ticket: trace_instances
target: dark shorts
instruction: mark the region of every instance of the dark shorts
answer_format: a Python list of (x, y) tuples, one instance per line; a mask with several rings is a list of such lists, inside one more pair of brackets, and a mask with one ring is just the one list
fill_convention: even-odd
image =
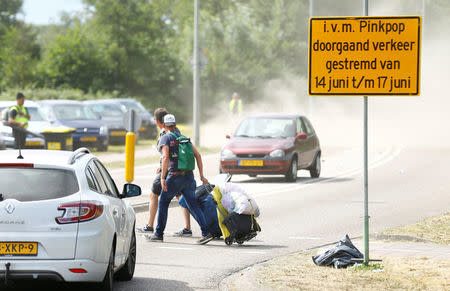
[(155, 178), (152, 185), (152, 193), (159, 196), (162, 190), (161, 183), (161, 173), (158, 173)]

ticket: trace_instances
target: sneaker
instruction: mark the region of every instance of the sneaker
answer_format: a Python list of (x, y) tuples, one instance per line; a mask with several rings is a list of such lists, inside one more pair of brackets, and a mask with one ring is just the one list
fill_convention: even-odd
[(153, 234), (154, 235), (144, 235), (145, 239), (150, 242), (163, 242), (163, 237), (160, 237)]
[(209, 233), (208, 235), (203, 237), (199, 240), (196, 242), (199, 244), (205, 244), (209, 242), (214, 239), (214, 236), (213, 235)]
[(177, 232), (173, 233), (174, 236), (181, 237), (191, 237), (192, 235), (192, 230), (188, 230), (185, 228), (183, 228), (183, 229)]
[(143, 233), (154, 232), (154, 228), (149, 226), (147, 223), (144, 227), (136, 228), (136, 232), (137, 231), (141, 233)]

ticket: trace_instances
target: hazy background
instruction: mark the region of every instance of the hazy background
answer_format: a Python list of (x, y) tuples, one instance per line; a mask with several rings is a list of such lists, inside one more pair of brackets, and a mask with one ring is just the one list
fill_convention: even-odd
[[(17, 91), (21, 90), (32, 99), (56, 99), (60, 98), (81, 100), (98, 98), (131, 97), (141, 100), (148, 108), (166, 107), (177, 116), (179, 121), (188, 123), (192, 122), (192, 71), (190, 63), (193, 40), (193, 0), (84, 0), (80, 1), (30, 0), (5, 0), (0, 12), (0, 99), (13, 99)], [(309, 0), (236, 0), (232, 1), (200, 0), (200, 45), (207, 62), (201, 73), (201, 145), (220, 146), (225, 142), (225, 134), (233, 132), (239, 120), (231, 118), (226, 110), (233, 91), (240, 93), (244, 103), (244, 115), (265, 112), (285, 112), (306, 114), (312, 122), (323, 145), (346, 146), (361, 146), (363, 131), (363, 103), (360, 97), (308, 97), (307, 92), (307, 53)], [(421, 95), (417, 97), (369, 97), (369, 141), (371, 145), (402, 144), (410, 146), (447, 147), (450, 141), (448, 109), (449, 52), (450, 0), (371, 0), (369, 4), (369, 16), (396, 15), (419, 15), (423, 16), (421, 64)], [(362, 15), (363, 0), (314, 0), (314, 16), (349, 16)], [(43, 10), (64, 12), (51, 17), (51, 21), (29, 20)]]
[[(450, 55), (449, 51), (450, 39), (449, 21), (447, 15), (441, 15), (430, 10), (423, 16), (424, 1), (369, 1), (369, 16), (400, 15), (421, 15), (424, 23), (422, 27), (421, 70), (420, 97), (369, 97), (369, 146), (387, 146), (430, 147), (435, 149), (446, 148), (450, 146), (450, 113), (450, 95), (447, 86), (450, 81)], [(303, 77), (285, 75), (282, 79), (276, 79), (266, 82), (260, 99), (246, 107), (246, 113), (282, 112), (289, 113), (299, 113), (307, 115), (312, 122), (320, 138), (322, 146), (326, 147), (335, 146), (363, 146), (363, 97), (344, 97), (340, 96), (330, 97), (307, 97), (307, 80)], [(216, 123), (205, 126), (208, 130), (204, 131), (203, 138), (211, 136), (211, 127), (224, 128), (228, 132), (232, 132), (231, 125), (225, 118), (218, 118)], [(326, 11), (328, 16), (351, 15), (344, 12), (341, 6), (334, 14), (330, 9)], [(322, 0), (315, 2), (324, 6), (333, 2)], [(220, 135), (215, 141), (225, 142), (224, 137)], [(312, 99), (312, 105), (310, 109), (308, 98)], [(213, 144), (204, 138), (203, 143)], [(362, 1), (352, 1), (358, 4)]]

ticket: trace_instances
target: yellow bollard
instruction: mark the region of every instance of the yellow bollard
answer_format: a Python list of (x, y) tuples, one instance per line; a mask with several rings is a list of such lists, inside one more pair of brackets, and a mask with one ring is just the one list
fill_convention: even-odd
[(129, 183), (131, 183), (134, 179), (134, 172), (135, 150), (135, 133), (133, 132), (129, 132), (126, 134), (125, 155), (126, 153), (125, 162), (125, 180)]

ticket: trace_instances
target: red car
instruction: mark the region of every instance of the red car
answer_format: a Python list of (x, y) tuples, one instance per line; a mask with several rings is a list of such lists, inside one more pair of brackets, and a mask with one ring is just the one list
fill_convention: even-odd
[(280, 174), (285, 175), (287, 181), (294, 182), (297, 178), (297, 170), (302, 169), (309, 170), (311, 177), (316, 178), (320, 176), (321, 166), (320, 158), (321, 152), (319, 140), (310, 122), (306, 117), (299, 115), (277, 114), (265, 115), (258, 115), (250, 116), (243, 120), (240, 124), (232, 137), (226, 136), (231, 140), (222, 147), (221, 153), (220, 168), (220, 173), (241, 174), (246, 174), (254, 178), (259, 174)]

